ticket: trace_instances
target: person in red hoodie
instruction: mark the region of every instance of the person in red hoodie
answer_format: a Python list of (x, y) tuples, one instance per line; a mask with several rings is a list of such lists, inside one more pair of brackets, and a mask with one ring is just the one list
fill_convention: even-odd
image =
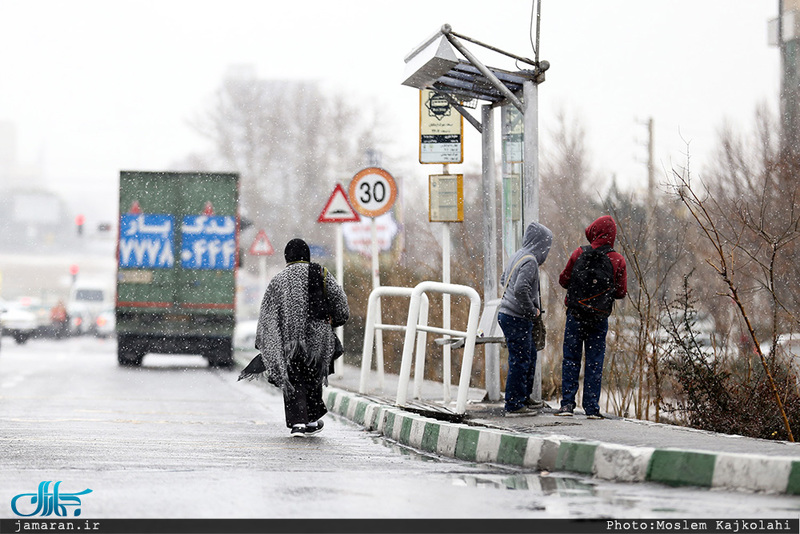
[[(609, 316), (615, 300), (624, 298), (627, 294), (626, 262), (622, 255), (613, 250), (617, 229), (614, 219), (610, 216), (602, 216), (586, 227), (585, 234), (590, 246), (579, 247), (573, 252), (559, 278), (560, 285), (568, 290), (565, 302), (567, 309), (563, 348), (562, 373), (562, 395), (561, 406), (557, 415), (572, 416), (575, 408), (582, 357), (585, 350), (585, 364), (582, 405), (587, 418), (602, 419), (599, 404)], [(593, 276), (585, 276), (585, 272), (591, 272)]]

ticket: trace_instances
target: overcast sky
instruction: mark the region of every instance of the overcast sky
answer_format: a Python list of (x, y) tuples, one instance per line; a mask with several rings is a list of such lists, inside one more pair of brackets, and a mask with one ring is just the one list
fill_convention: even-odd
[[(439, 170), (417, 164), (417, 91), (400, 85), (406, 54), (447, 22), (454, 30), (521, 56), (533, 57), (530, 39), (530, 0), (376, 2), (372, 0), (281, 2), (262, 0), (163, 0), (153, 1), (69, 0), (0, 0), (0, 121), (13, 121), (18, 131), (20, 164), (42, 165), (47, 185), (109, 200), (105, 204), (114, 208), (119, 169), (158, 170), (208, 147), (186, 123), (204, 110), (230, 65), (250, 64), (260, 78), (319, 80), (362, 101), (378, 105), (389, 131), (396, 135), (394, 149), (407, 156), (406, 179), (420, 179)], [(541, 58), (551, 62), (546, 81), (540, 88), (540, 138), (545, 148), (558, 111), (581, 121), (596, 173), (632, 187), (646, 183), (646, 119), (654, 118), (657, 167), (660, 172), (684, 163), (687, 141), (697, 173), (709, 162), (721, 126), (727, 121), (749, 131), (757, 105), (764, 104), (776, 110), (779, 85), (779, 51), (767, 45), (767, 22), (777, 16), (778, 0), (542, 0)], [(451, 171), (479, 169), (481, 143), (467, 123), (466, 164)]]

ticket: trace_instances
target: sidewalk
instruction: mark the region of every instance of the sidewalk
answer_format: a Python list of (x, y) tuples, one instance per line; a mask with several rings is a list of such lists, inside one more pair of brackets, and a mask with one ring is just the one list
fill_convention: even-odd
[[(773, 493), (800, 494), (800, 444), (734, 436), (611, 416), (603, 420), (588, 420), (577, 409), (574, 417), (556, 417), (554, 407), (546, 406), (537, 416), (504, 418), (502, 402), (484, 402), (485, 391), (471, 388), (468, 398), (467, 412), (462, 422), (453, 422), (421, 414), (409, 395), (409, 406), (403, 408), (395, 406), (398, 379), (397, 375), (385, 374), (383, 389), (378, 387), (377, 373), (371, 371), (366, 394), (359, 394), (360, 368), (345, 366), (342, 376), (331, 375), (324, 396), (328, 410), (405, 445), (428, 452), (472, 462), (485, 462), (520, 466), (542, 471), (571, 471), (611, 480), (740, 489)], [(422, 389), (422, 405), (442, 405), (443, 384), (425, 380)], [(451, 386), (451, 409), (455, 406), (457, 387)]]
[[(461, 423), (448, 422), (394, 406), (398, 376), (385, 374), (383, 390), (378, 389), (377, 373), (371, 372), (366, 395), (357, 394), (361, 369), (346, 366), (342, 376), (332, 375), (325, 397), (329, 410), (403, 444), (425, 451), (468, 461), (508, 464), (550, 471), (571, 471), (595, 476), (599, 478), (629, 482), (646, 481), (675, 485), (689, 485), (793, 494), (800, 494), (800, 443), (779, 442), (713, 433), (685, 428), (614, 417), (603, 420), (588, 420), (578, 410), (572, 418), (555, 417), (555, 406), (544, 408), (539, 416), (504, 418), (502, 401), (486, 403), (484, 390), (470, 389), (465, 420)], [(442, 404), (443, 384), (425, 381), (422, 390), (423, 402)], [(451, 399), (455, 400), (457, 389), (454, 385), (451, 389)]]

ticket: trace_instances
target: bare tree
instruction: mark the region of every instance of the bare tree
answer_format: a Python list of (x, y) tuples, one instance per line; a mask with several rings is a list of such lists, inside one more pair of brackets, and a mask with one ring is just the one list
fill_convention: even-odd
[[(735, 304), (764, 371), (777, 408), (784, 423), (786, 432), (790, 441), (794, 441), (792, 430), (784, 405), (784, 394), (773, 376), (773, 367), (763, 353), (743, 293), (748, 291), (748, 281), (753, 278), (739, 272), (740, 258), (744, 259), (744, 265), (751, 261), (758, 261), (758, 250), (750, 250), (743, 238), (747, 229), (760, 229), (766, 225), (763, 217), (755, 219), (752, 211), (741, 203), (737, 212), (732, 214), (711, 195), (705, 186), (693, 184), (690, 176), (676, 172), (674, 187), (675, 193), (687, 209), (713, 253), (706, 260), (724, 283), (725, 293)], [(767, 266), (773, 265), (782, 246), (791, 242), (794, 238), (789, 239), (784, 231), (781, 237), (759, 231), (756, 234), (770, 242), (772, 252), (768, 256)], [(798, 220), (790, 221), (790, 235), (797, 230)], [(763, 286), (769, 290), (769, 279)], [(763, 210), (759, 208), (754, 212), (764, 214)], [(752, 181), (753, 177), (748, 176), (745, 181)], [(777, 299), (776, 295), (772, 292), (773, 299)]]
[(628, 306), (616, 312), (612, 325), (607, 364), (607, 395), (614, 411), (620, 415), (631, 415), (637, 418), (649, 419), (652, 407), (654, 420), (659, 421), (665, 380), (661, 363), (663, 355), (659, 344), (660, 320), (663, 316), (667, 295), (680, 276), (679, 267), (687, 255), (687, 223), (678, 214), (672, 201), (658, 197), (657, 205), (647, 206), (636, 202), (632, 196), (626, 197), (612, 188), (605, 202), (608, 211), (612, 213), (618, 224), (617, 247), (626, 258), (628, 274)]
[(316, 82), (264, 80), (247, 71), (233, 73), (224, 79), (208, 110), (194, 122), (194, 128), (211, 140), (221, 164), (227, 169), (238, 171), (242, 180), (241, 195), (244, 213), (278, 242), (284, 242), (291, 237), (299, 235), (325, 241), (324, 233), (320, 233), (315, 221), (337, 179), (352, 174), (361, 168), (366, 150), (378, 148), (375, 124), (365, 109), (350, 104), (340, 95), (327, 93)]
[(719, 163), (711, 175), (709, 189), (721, 208), (732, 216), (719, 221), (727, 234), (739, 234), (741, 248), (750, 262), (739, 267), (751, 277), (755, 289), (746, 293), (752, 302), (767, 320), (756, 320), (756, 332), (774, 337), (780, 332), (799, 325), (800, 295), (795, 289), (800, 271), (797, 245), (798, 189), (796, 179), (798, 164), (780, 151), (779, 140), (771, 133), (777, 130), (777, 120), (762, 107), (756, 113), (756, 133), (747, 139), (737, 135), (729, 128), (724, 131), (718, 159)]
[(579, 120), (572, 118), (562, 111), (558, 115), (549, 142), (544, 143), (542, 154), (540, 198), (541, 222), (553, 230), (554, 234), (553, 246), (542, 270), (546, 277), (544, 290), (546, 315), (545, 320), (548, 327), (548, 343), (542, 358), (542, 393), (544, 398), (559, 397), (561, 389), (561, 371), (563, 332), (565, 320), (564, 291), (558, 283), (558, 277), (573, 250), (578, 246), (585, 243), (584, 230), (599, 214), (603, 201), (596, 189), (596, 180), (586, 144), (586, 132)]

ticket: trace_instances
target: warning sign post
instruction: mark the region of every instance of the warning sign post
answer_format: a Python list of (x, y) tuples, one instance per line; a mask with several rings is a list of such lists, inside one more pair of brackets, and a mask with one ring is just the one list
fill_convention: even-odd
[(337, 184), (328, 201), (319, 216), (316, 222), (325, 223), (359, 222), (360, 218), (358, 214), (351, 205), (341, 184)]
[[(349, 201), (346, 193), (341, 184), (337, 184), (317, 220), (320, 223), (335, 223), (356, 222), (360, 222), (360, 217)], [(344, 252), (342, 223), (337, 225), (336, 246), (336, 274), (339, 285), (343, 287), (343, 256)], [(334, 370), (339, 377), (343, 376), (343, 363), (342, 359), (338, 359), (334, 364)], [(336, 330), (340, 340), (343, 340), (343, 328), (339, 326)]]
[(274, 249), (268, 238), (266, 233), (264, 230), (260, 230), (256, 236), (249, 250), (249, 254), (257, 256), (266, 256), (274, 254)]
[(266, 232), (262, 229), (257, 234), (250, 247), (249, 252), (251, 255), (260, 257), (259, 266), (259, 281), (263, 290), (265, 290), (267, 285), (267, 266), (266, 261), (267, 257), (275, 253), (274, 249), (267, 236)]

